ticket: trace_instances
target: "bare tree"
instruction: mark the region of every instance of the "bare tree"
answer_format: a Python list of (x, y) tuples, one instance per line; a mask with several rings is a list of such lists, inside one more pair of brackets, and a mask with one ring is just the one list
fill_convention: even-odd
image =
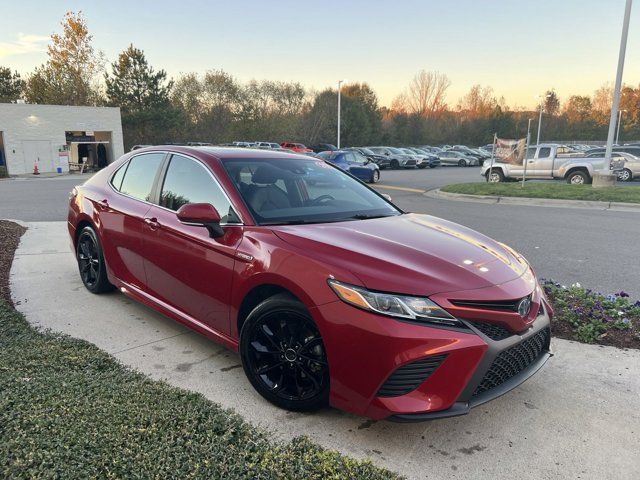
[(434, 71), (430, 71), (420, 70), (413, 78), (408, 88), (394, 100), (392, 107), (395, 110), (406, 113), (416, 114), (423, 117), (431, 117), (436, 116), (446, 110), (447, 106), (446, 101), (446, 92), (451, 83), (448, 77), (444, 74)]
[(473, 86), (472, 86), (468, 93), (461, 98), (458, 104), (458, 110), (465, 113), (466, 117), (471, 119), (480, 118), (488, 116), (499, 106), (500, 102), (495, 96), (492, 88), (488, 86), (484, 87), (478, 84)]

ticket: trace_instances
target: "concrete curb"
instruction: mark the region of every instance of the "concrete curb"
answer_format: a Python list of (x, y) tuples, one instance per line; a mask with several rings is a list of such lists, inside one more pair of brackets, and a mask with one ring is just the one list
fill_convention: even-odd
[(426, 197), (456, 201), (470, 202), (490, 204), (497, 204), (535, 206), (546, 207), (587, 209), (632, 212), (640, 213), (640, 204), (636, 204), (617, 202), (585, 201), (581, 200), (567, 200), (538, 198), (474, 195), (444, 192), (439, 189), (434, 189), (423, 193)]

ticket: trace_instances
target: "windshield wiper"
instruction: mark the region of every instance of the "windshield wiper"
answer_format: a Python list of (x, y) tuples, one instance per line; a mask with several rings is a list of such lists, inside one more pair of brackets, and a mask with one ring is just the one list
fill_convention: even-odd
[(350, 217), (349, 218), (349, 219), (362, 220), (370, 219), (383, 218), (391, 216), (395, 216), (393, 215), (377, 214), (357, 214)]

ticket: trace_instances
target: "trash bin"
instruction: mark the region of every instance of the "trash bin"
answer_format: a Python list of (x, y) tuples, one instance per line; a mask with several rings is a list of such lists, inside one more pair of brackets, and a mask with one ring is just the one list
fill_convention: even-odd
[(56, 172), (59, 174), (63, 173), (62, 172), (62, 167), (58, 166), (56, 169)]

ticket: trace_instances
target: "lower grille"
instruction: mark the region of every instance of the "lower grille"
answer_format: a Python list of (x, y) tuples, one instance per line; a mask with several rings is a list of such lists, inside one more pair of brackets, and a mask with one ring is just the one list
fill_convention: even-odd
[(513, 335), (511, 332), (504, 327), (495, 324), (480, 322), (471, 322), (473, 326), (479, 330), (484, 334), (491, 339), (495, 341), (499, 341), (507, 338)]
[(445, 359), (447, 355), (436, 355), (424, 358), (400, 367), (392, 373), (378, 391), (377, 396), (386, 397), (391, 397), (404, 395), (414, 390), (428, 378)]
[(550, 336), (550, 328), (545, 328), (526, 340), (500, 353), (495, 359), (480, 384), (476, 389), (473, 395), (474, 397), (500, 385), (524, 370), (540, 357), (549, 348)]

